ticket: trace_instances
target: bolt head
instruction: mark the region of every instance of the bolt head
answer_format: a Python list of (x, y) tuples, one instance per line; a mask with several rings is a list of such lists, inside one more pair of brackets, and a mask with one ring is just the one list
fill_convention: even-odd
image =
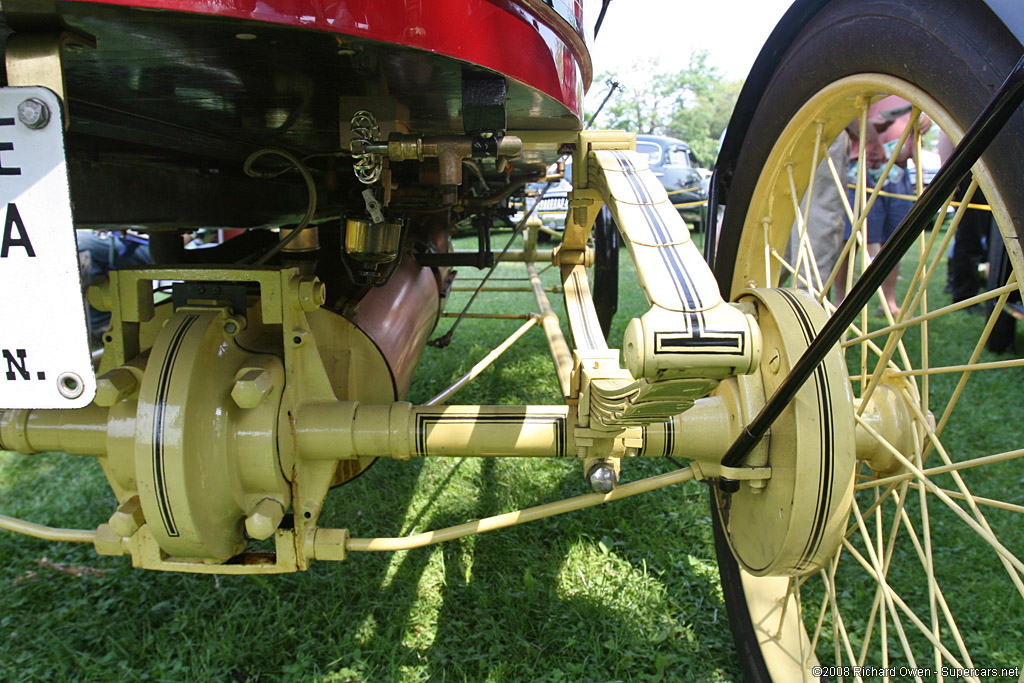
[(310, 312), (317, 310), (326, 303), (326, 287), (323, 282), (316, 278), (305, 278), (299, 282), (298, 291), (299, 306), (303, 311)]
[(284, 511), (284, 506), (280, 501), (270, 498), (266, 498), (259, 502), (245, 520), (246, 533), (255, 540), (263, 540), (273, 535), (283, 519)]
[(49, 107), (42, 101), (35, 98), (30, 98), (21, 102), (17, 108), (17, 114), (19, 121), (27, 127), (33, 129), (39, 129), (43, 128), (48, 124), (50, 117)]
[(243, 368), (239, 372), (231, 393), (231, 397), (239, 408), (250, 409), (257, 407), (274, 388), (274, 382), (270, 373), (262, 368)]
[(100, 407), (111, 407), (131, 394), (136, 388), (138, 383), (132, 372), (126, 368), (121, 367), (106, 373), (97, 379), (97, 387), (94, 402)]
[(608, 494), (614, 489), (617, 482), (617, 476), (611, 467), (600, 466), (593, 469), (588, 476), (588, 481), (592, 489), (595, 493)]

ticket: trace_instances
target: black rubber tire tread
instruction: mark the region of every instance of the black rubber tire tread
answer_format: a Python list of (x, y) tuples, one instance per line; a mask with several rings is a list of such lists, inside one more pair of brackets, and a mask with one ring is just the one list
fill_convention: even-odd
[[(966, 129), (981, 112), (1021, 56), (1021, 46), (984, 3), (973, 0), (868, 0), (857, 2), (837, 0), (825, 6), (804, 28), (787, 50), (769, 84), (753, 118), (725, 201), (726, 207), (715, 262), (715, 273), (723, 294), (728, 300), (746, 211), (761, 172), (779, 134), (806, 101), (825, 86), (841, 78), (861, 73), (883, 73), (907, 80), (930, 94)], [(749, 683), (771, 682), (759, 648), (747, 607), (739, 569), (725, 539), (712, 494), (711, 510), (718, 562), (730, 624), (745, 680)], [(1024, 114), (1018, 112), (984, 155), (998, 190), (1015, 218), (1024, 215), (1024, 199), (1018, 189), (1024, 174)], [(1024, 221), (1015, 221), (1018, 239), (1024, 242)]]

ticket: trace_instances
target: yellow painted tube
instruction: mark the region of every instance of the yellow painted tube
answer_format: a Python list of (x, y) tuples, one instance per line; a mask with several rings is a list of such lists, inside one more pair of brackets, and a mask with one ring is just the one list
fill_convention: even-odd
[(55, 528), (24, 521), (0, 514), (0, 529), (2, 529), (48, 541), (88, 543), (93, 543), (96, 536), (95, 530), (83, 530)]
[(106, 454), (108, 410), (91, 404), (85, 408), (73, 410), (12, 410), (0, 412), (0, 448), (12, 450), (26, 454), (56, 451), (77, 455), (98, 457)]
[(564, 397), (570, 396), (570, 377), (573, 366), (572, 354), (561, 330), (558, 318), (551, 307), (539, 275), (536, 269), (532, 263), (527, 263), (527, 269), (529, 277), (541, 315), (541, 324), (546, 336), (561, 390)]
[(501, 344), (497, 346), (463, 376), (449, 387), (428, 401), (424, 405), (428, 406), (437, 405), (447, 400), (466, 384), (471, 381), (487, 368), (524, 334), (538, 322), (538, 318), (532, 317), (519, 328)]
[(556, 502), (494, 516), (459, 525), (399, 538), (347, 538), (346, 549), (351, 552), (368, 551), (397, 551), (427, 546), (454, 539), (516, 525), (613, 501), (691, 480), (695, 476), (690, 467), (620, 485), (609, 494), (594, 493), (582, 495)]

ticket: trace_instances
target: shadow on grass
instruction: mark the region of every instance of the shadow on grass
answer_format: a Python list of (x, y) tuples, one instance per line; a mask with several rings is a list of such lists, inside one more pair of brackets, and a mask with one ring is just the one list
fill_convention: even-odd
[[(47, 543), (0, 533), (4, 590), (0, 597), (0, 631), (6, 633), (0, 678), (30, 680), (324, 680), (353, 681), (734, 680), (724, 614), (716, 586), (707, 531), (672, 516), (674, 490), (571, 515), (404, 553), (356, 555), (344, 564), (318, 563), (305, 574), (263, 577), (218, 577), (167, 574), (132, 570), (125, 558), (96, 557), (90, 548)], [(523, 506), (580, 493), (583, 481), (575, 466), (545, 473), (533, 463), (466, 460), (462, 463), (381, 462), (354, 483), (333, 492), (326, 524), (348, 526), (359, 535), (389, 535), (444, 526), (512, 509), (518, 496), (539, 497)], [(0, 506), (27, 516), (48, 506), (30, 495), (64, 490), (62, 511), (44, 522), (68, 524), (78, 516), (85, 527), (113, 502), (95, 506), (104, 481), (88, 462), (55, 455), (59, 464), (12, 465), (5, 454)], [(702, 501), (702, 490), (684, 493), (686, 508)], [(43, 556), (65, 568), (38, 565)], [(656, 539), (672, 534), (669, 547)]]

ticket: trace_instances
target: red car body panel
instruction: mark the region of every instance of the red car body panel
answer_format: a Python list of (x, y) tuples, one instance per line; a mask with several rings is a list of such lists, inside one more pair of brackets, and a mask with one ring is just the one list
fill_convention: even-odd
[[(581, 115), (584, 84), (581, 66), (590, 56), (577, 52), (542, 18), (524, 3), (508, 0), (405, 0), (394, 2), (375, 0), (99, 0), (98, 4), (184, 12), (310, 29), (406, 46), (459, 59), (488, 68), (520, 81), (553, 97), (577, 115)], [(568, 0), (563, 9), (577, 25), (568, 29), (579, 31), (582, 0)]]

